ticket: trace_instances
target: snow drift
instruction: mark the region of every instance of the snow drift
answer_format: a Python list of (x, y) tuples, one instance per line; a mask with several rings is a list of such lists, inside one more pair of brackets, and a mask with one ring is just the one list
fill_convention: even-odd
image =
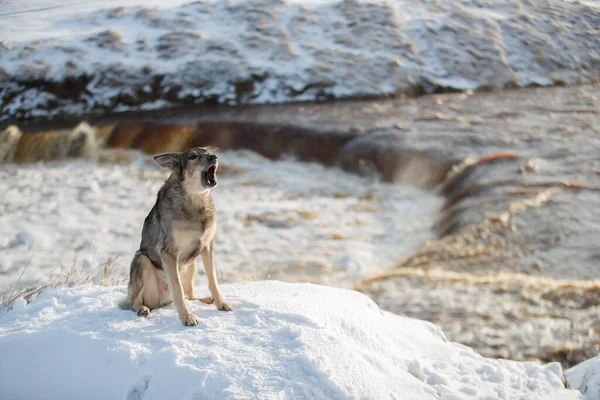
[(559, 363), (544, 365), (483, 358), (467, 347), (447, 341), (441, 331), (430, 323), (397, 316), (380, 310), (369, 298), (356, 292), (309, 284), (290, 284), (270, 281), (223, 285), (224, 294), (236, 309), (230, 313), (219, 312), (211, 306), (193, 303), (190, 308), (200, 319), (199, 327), (182, 327), (172, 306), (157, 310), (144, 320), (131, 312), (117, 309), (116, 304), (125, 292), (125, 287), (92, 286), (46, 291), (27, 306), (24, 300), (17, 301), (11, 311), (0, 313), (0, 389), (3, 399), (185, 399), (270, 398), (343, 399), (348, 398), (383, 399), (473, 399), (478, 398), (523, 399), (577, 399), (581, 394), (563, 387)]
[(600, 399), (600, 354), (575, 366), (567, 371), (567, 376), (570, 387), (577, 389), (584, 394), (583, 398), (587, 400), (593, 400)]
[(277, 0), (223, 1), (95, 0), (75, 3), (56, 0), (25, 0), (0, 3), (0, 108), (0, 120), (12, 117), (25, 118), (96, 111), (118, 111), (204, 103), (240, 104), (315, 100), (389, 95), (404, 92), (537, 85), (597, 81), (600, 77), (600, 3), (596, 1), (575, 2), (559, 0), (539, 1), (516, 0), (502, 1), (445, 0), (432, 2), (384, 0), (321, 1)]

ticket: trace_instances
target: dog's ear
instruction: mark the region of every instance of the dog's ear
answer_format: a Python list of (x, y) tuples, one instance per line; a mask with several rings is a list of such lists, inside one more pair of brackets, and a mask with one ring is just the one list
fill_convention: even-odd
[(179, 153), (167, 153), (169, 154), (164, 154), (156, 156), (153, 158), (163, 167), (165, 167), (171, 170), (173, 170), (179, 166), (180, 164)]
[(218, 147), (212, 146), (201, 147), (207, 154), (212, 154), (218, 151), (219, 149)]

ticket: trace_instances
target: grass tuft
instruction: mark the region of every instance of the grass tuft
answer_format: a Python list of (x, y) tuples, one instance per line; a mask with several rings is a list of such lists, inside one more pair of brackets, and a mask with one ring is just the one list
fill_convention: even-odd
[[(50, 276), (42, 278), (32, 284), (19, 288), (19, 281), (4, 291), (0, 292), (0, 311), (12, 309), (13, 304), (18, 298), (23, 298), (28, 304), (40, 295), (44, 290), (67, 287), (72, 287), (93, 284), (105, 286), (112, 286), (126, 283), (127, 275), (116, 272), (115, 266), (119, 258), (117, 255), (113, 255), (108, 258), (106, 262), (93, 268), (76, 268), (75, 263), (67, 270), (61, 269), (57, 272), (50, 273)], [(22, 271), (24, 272), (27, 267), (27, 264)]]

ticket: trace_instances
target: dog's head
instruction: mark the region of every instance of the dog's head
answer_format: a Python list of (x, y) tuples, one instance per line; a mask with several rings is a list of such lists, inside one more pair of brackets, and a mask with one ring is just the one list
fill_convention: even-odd
[(197, 147), (191, 148), (181, 153), (171, 153), (155, 156), (154, 158), (162, 167), (169, 168), (176, 177), (184, 182), (189, 189), (196, 192), (211, 189), (217, 186), (217, 179), (216, 174), (218, 166), (217, 156), (213, 154), (219, 149), (210, 145), (209, 147)]

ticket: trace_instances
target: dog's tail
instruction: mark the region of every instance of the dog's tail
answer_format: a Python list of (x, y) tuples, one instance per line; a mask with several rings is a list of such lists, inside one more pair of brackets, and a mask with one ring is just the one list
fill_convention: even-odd
[(129, 291), (128, 291), (127, 295), (123, 298), (117, 303), (118, 307), (123, 310), (131, 310), (133, 302), (131, 297)]
[(127, 297), (126, 297), (119, 301), (118, 306), (120, 309), (125, 310), (130, 310), (132, 307), (132, 301)]
[(123, 298), (118, 304), (118, 307), (123, 310), (130, 310), (132, 306), (132, 302), (127, 298)]

